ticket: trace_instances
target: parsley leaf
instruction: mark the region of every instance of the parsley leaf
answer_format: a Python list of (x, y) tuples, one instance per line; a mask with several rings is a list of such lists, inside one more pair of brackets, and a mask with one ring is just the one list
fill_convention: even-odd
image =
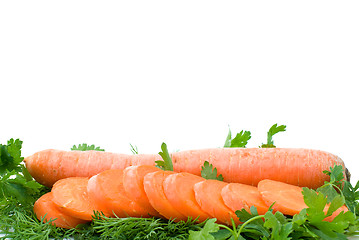
[(359, 202), (359, 180), (354, 187), (353, 187), (351, 183), (347, 181), (344, 182), (343, 190), (344, 191), (342, 191), (345, 198), (345, 203), (349, 210), (357, 215), (359, 215), (358, 200)]
[(326, 170), (322, 172), (330, 176), (330, 181), (328, 182), (326, 181), (321, 187), (317, 188), (316, 192), (321, 192), (323, 195), (327, 197), (329, 203), (330, 202), (339, 194), (341, 194), (342, 190), (341, 189), (344, 183), (343, 167), (340, 165), (335, 165), (332, 167), (330, 167), (330, 170)]
[(163, 160), (157, 161), (155, 161), (157, 167), (163, 170), (173, 171), (173, 165), (172, 160), (170, 156), (168, 151), (167, 146), (164, 142), (163, 144), (162, 142), (161, 147), (162, 152), (157, 153), (162, 157)]
[(286, 127), (287, 126), (283, 125), (278, 126), (277, 124), (273, 124), (267, 133), (267, 143), (260, 146), (262, 148), (275, 148), (276, 146), (274, 144), (273, 139), (272, 139), (274, 135), (280, 132), (282, 132), (286, 131)]
[(271, 211), (267, 211), (264, 216), (265, 220), (264, 225), (267, 229), (271, 229), (271, 239), (282, 240), (290, 240), (289, 235), (293, 230), (293, 223), (288, 221), (280, 212), (276, 212), (274, 215)]
[(225, 141), (224, 147), (230, 148), (231, 147), (242, 147), (242, 148), (246, 147), (246, 146), (248, 142), (251, 138), (251, 132), (249, 131), (243, 131), (243, 130), (239, 133), (237, 133), (235, 137), (232, 140), (232, 136), (231, 131), (229, 128), (229, 132)]
[(25, 205), (30, 205), (33, 203), (34, 197), (40, 190), (43, 186), (38, 183), (31, 177), (23, 163), (23, 157), (21, 157), (21, 153), (22, 143), (19, 139), (10, 139), (7, 143), (7, 145), (0, 144), (0, 201), (4, 202), (8, 202), (12, 199), (16, 199), (20, 204)]
[(204, 226), (201, 230), (197, 231), (190, 230), (189, 232), (189, 236), (188, 240), (216, 240), (215, 237), (210, 233), (218, 232), (220, 228), (218, 224), (215, 223), (217, 219), (213, 218), (208, 220), (207, 220)]
[(73, 148), (72, 146), (71, 150), (84, 151), (94, 150), (97, 151), (104, 151), (106, 150), (99, 148), (101, 147), (97, 147), (94, 145), (89, 145), (85, 143), (81, 144), (77, 145), (79, 146), (73, 145)]
[(223, 177), (222, 174), (218, 175), (216, 167), (215, 169), (211, 163), (210, 165), (208, 161), (205, 161), (202, 167), (201, 174), (202, 177), (206, 179), (213, 179), (221, 181), (223, 181)]

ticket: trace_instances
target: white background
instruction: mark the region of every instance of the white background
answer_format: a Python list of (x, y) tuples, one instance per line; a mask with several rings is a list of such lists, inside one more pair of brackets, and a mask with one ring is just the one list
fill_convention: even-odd
[(72, 1), (0, 1), (0, 140), (3, 144), (10, 138), (20, 138), (23, 142), (23, 157), (46, 148), (69, 149), (75, 144), (84, 143), (95, 144), (109, 151), (130, 153), (130, 143), (137, 146), (140, 153), (158, 153), (162, 142), (166, 142), (170, 151), (223, 146), (229, 127), (233, 133), (248, 129), (253, 135), (247, 147), (256, 147), (266, 141), (266, 132), (273, 123), (287, 125), (287, 131), (273, 137), (277, 147), (293, 147), (321, 149), (339, 155), (353, 174), (353, 182), (359, 181), (359, 117), (358, 113), (359, 47), (359, 1), (195, 1)]

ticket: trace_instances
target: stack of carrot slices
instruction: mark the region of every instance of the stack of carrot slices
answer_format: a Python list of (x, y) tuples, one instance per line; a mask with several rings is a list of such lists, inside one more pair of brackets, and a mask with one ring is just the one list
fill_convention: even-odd
[[(109, 217), (159, 217), (176, 221), (185, 221), (189, 218), (196, 219), (201, 222), (209, 218), (216, 218), (219, 223), (230, 225), (234, 222), (239, 225), (240, 223), (234, 211), (244, 209), (249, 210), (251, 206), (255, 206), (259, 214), (264, 214), (274, 202), (273, 211), (279, 211), (287, 215), (293, 215), (299, 213), (302, 209), (307, 207), (304, 202), (301, 187), (296, 186), (272, 180), (261, 180), (257, 187), (238, 183), (229, 183), (216, 180), (208, 180), (193, 174), (183, 172), (179, 173), (162, 170), (153, 166), (141, 165), (128, 167), (123, 170), (113, 169), (104, 171), (92, 177), (71, 177), (59, 180), (53, 186), (51, 191), (41, 197), (35, 202), (34, 211), (38, 219), (42, 219), (62, 228), (73, 228), (80, 224), (91, 221), (94, 211), (98, 211)], [(339, 212), (349, 210), (344, 206), (326, 220), (331, 221)]]

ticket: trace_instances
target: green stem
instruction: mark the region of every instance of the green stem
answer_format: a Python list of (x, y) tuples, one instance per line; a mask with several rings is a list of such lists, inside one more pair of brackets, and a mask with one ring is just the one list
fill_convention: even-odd
[(255, 217), (253, 217), (242, 224), (238, 232), (238, 236), (240, 235), (244, 227), (249, 223), (257, 219), (262, 218), (265, 216), (263, 215), (259, 215)]

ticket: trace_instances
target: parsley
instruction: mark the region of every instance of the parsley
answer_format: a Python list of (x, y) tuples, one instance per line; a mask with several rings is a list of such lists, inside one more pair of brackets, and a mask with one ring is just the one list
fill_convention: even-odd
[(353, 187), (351, 183), (347, 181), (345, 181), (342, 192), (345, 198), (345, 202), (348, 209), (357, 215), (359, 215), (358, 200), (359, 202), (359, 180), (354, 187)]
[(267, 143), (260, 146), (262, 148), (274, 148), (276, 147), (272, 139), (274, 135), (280, 132), (282, 132), (286, 131), (286, 126), (284, 125), (277, 126), (277, 124), (273, 124), (267, 133)]
[(94, 145), (89, 145), (85, 143), (81, 144), (77, 145), (79, 146), (73, 145), (73, 148), (72, 146), (71, 150), (86, 151), (92, 150), (99, 151), (104, 151), (106, 150), (99, 148), (101, 147), (97, 147)]
[(173, 167), (172, 160), (170, 156), (168, 151), (167, 146), (165, 143), (162, 143), (161, 148), (162, 152), (157, 153), (162, 157), (163, 160), (160, 160), (155, 162), (157, 167), (163, 170), (173, 171)]
[(21, 153), (22, 143), (19, 139), (10, 139), (5, 146), (1, 144), (0, 145), (0, 201), (5, 203), (10, 200), (15, 198), (19, 204), (26, 205), (30, 205), (33, 203), (35, 195), (40, 192), (40, 191), (43, 186), (39, 184), (31, 177), (23, 163), (23, 157), (21, 157)]
[(218, 232), (220, 228), (218, 224), (215, 223), (216, 219), (214, 217), (213, 219), (209, 219), (201, 230), (197, 231), (190, 230), (189, 232), (189, 236), (188, 240), (202, 240), (200, 239), (207, 240), (213, 240), (217, 239), (210, 233)]
[[(0, 231), (5, 235), (6, 239), (22, 232), (28, 231), (30, 228), (23, 227), (27, 220), (32, 219), (35, 221), (33, 216), (32, 209), (35, 200), (45, 192), (50, 190), (35, 181), (28, 172), (23, 162), (23, 158), (21, 155), (22, 141), (11, 139), (4, 145), (0, 143)], [(25, 238), (19, 237), (14, 237), (14, 239), (23, 239)], [(34, 225), (30, 224), (32, 228)]]
[(208, 161), (205, 161), (202, 167), (201, 174), (202, 177), (206, 179), (213, 179), (223, 181), (223, 177), (222, 174), (218, 175), (216, 167), (215, 169), (211, 163), (210, 165)]
[(232, 140), (232, 134), (230, 128), (227, 137), (225, 141), (224, 147), (242, 147), (242, 148), (246, 147), (247, 144), (251, 137), (251, 132), (249, 131), (243, 131), (243, 130), (239, 133), (237, 133), (235, 137)]

